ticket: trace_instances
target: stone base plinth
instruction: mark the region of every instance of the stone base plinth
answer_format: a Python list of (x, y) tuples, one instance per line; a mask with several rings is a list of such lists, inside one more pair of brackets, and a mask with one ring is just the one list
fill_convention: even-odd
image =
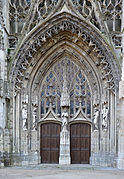
[(65, 130), (61, 132), (60, 135), (60, 151), (59, 164), (70, 164), (70, 160), (71, 162), (70, 157), (70, 135), (68, 131), (66, 130)]
[(26, 155), (20, 154), (22, 155), (18, 154), (12, 154), (11, 165), (14, 166), (22, 166), (35, 165), (39, 164), (39, 158), (38, 154), (34, 154), (36, 153), (32, 154), (28, 154)]
[(92, 155), (90, 159), (90, 164), (94, 166), (98, 166), (109, 167), (117, 167), (117, 159), (115, 154), (102, 154), (100, 153), (96, 154), (97, 153), (93, 154)]
[(70, 164), (71, 162), (70, 156), (61, 155), (59, 159), (59, 164)]
[[(4, 166), (5, 166), (3, 162), (0, 161), (0, 168), (4, 168)], [(1, 160), (1, 159), (0, 158), (0, 160)]]
[(124, 169), (124, 153), (119, 153), (118, 156), (117, 164), (117, 168), (122, 169)]
[(118, 159), (117, 166), (118, 169), (124, 169), (124, 159)]

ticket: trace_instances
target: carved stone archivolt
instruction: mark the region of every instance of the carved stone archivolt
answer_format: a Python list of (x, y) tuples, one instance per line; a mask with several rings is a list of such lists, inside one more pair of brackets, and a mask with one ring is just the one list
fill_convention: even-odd
[[(33, 57), (38, 51), (41, 47), (53, 37), (60, 33), (65, 31), (69, 31), (76, 36), (74, 40), (74, 43), (76, 43), (77, 39), (81, 41), (82, 43), (85, 42), (89, 48), (88, 53), (90, 54), (91, 50), (97, 57), (97, 61), (95, 61), (97, 68), (98, 66), (98, 69), (101, 64), (103, 71), (104, 69), (103, 78), (107, 78), (107, 82), (112, 89), (118, 88), (118, 82), (120, 78), (119, 73), (119, 72), (115, 70), (119, 69), (116, 67), (117, 65), (115, 61), (112, 59), (114, 58), (111, 53), (106, 47), (105, 42), (101, 41), (101, 39), (99, 35), (94, 31), (92, 31), (90, 27), (85, 27), (86, 23), (82, 24), (81, 22), (80, 25), (75, 17), (74, 16), (72, 21), (70, 22), (69, 18), (70, 14), (66, 15), (66, 20), (65, 17), (65, 13), (64, 13), (59, 16), (63, 19), (57, 22), (53, 19), (55, 18), (51, 19), (53, 26), (49, 27), (46, 28), (50, 29), (45, 31), (43, 30), (42, 32), (42, 28), (35, 32), (26, 42), (21, 48), (19, 53), (16, 58), (17, 58), (16, 63), (15, 61), (13, 65), (11, 77), (13, 77), (14, 85), (17, 90), (21, 89), (22, 83), (24, 79), (25, 75), (25, 71), (30, 65), (31, 67), (34, 60)], [(47, 46), (46, 48), (42, 48), (41, 50), (42, 56), (47, 50), (48, 52)], [(57, 43), (57, 39), (52, 38), (55, 44)], [(54, 45), (53, 43), (52, 46)]]

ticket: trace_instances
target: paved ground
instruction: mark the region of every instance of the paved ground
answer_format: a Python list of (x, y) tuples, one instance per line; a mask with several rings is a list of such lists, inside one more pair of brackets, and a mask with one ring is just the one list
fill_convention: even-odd
[(80, 165), (71, 165), (67, 166), (63, 165), (64, 166), (54, 165), (40, 165), (37, 167), (20, 167), (8, 168), (0, 169), (0, 179), (124, 179), (124, 169), (123, 171), (121, 170), (110, 168), (104, 168), (88, 166)]

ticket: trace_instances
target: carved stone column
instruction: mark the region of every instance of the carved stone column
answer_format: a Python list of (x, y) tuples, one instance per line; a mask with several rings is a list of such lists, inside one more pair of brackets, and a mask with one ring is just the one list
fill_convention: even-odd
[(122, 94), (121, 94), (120, 98), (121, 96), (120, 101), (120, 111), (119, 120), (120, 118), (119, 125), (119, 133), (118, 137), (119, 135), (118, 146), (118, 160), (117, 167), (120, 169), (124, 169), (124, 81), (121, 81), (120, 84), (120, 89), (121, 93), (123, 91), (123, 97)]
[[(124, 169), (124, 12), (123, 10), (122, 21), (122, 30), (123, 34), (122, 37), (122, 50), (123, 48), (122, 55), (122, 76), (119, 86), (119, 90), (120, 106), (120, 117), (119, 115), (120, 120), (119, 133), (118, 150), (118, 162), (117, 164), (119, 169)], [(124, 0), (123, 0), (123, 4), (122, 9), (124, 9)]]
[(60, 151), (59, 164), (70, 164), (70, 133), (68, 129), (68, 125), (69, 113), (70, 101), (70, 97), (68, 91), (67, 78), (66, 71), (65, 69), (63, 77), (64, 79), (63, 86), (63, 90), (61, 98), (61, 106), (62, 114), (61, 112), (62, 125), (62, 129), (60, 135)]
[[(4, 89), (4, 85), (5, 81), (4, 83), (5, 75), (5, 71), (4, 67), (5, 63), (5, 55), (4, 51), (1, 47), (0, 45), (0, 126), (3, 130), (4, 129), (6, 124), (5, 117), (6, 119), (5, 114), (5, 112), (6, 108), (5, 110), (6, 102), (4, 96), (5, 96)], [(2, 32), (0, 28), (0, 44), (2, 43), (1, 36), (1, 32)]]
[(70, 134), (68, 130), (62, 130), (60, 134), (60, 151), (59, 164), (70, 164)]

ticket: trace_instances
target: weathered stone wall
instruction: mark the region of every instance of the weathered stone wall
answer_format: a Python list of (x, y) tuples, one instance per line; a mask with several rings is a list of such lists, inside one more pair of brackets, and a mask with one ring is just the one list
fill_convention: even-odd
[(7, 102), (9, 99), (9, 86), (7, 80), (7, 58), (8, 40), (9, 24), (8, 17), (8, 13), (5, 12), (8, 12), (8, 0), (2, 1), (4, 0), (1, 0), (0, 3), (0, 166), (9, 166), (11, 162), (11, 151), (10, 138), (9, 125), (7, 121)]
[[(119, 132), (118, 130), (119, 134), (118, 132), (119, 139), (118, 144), (118, 168), (123, 169), (124, 169), (124, 12), (123, 10), (122, 19), (122, 75), (119, 87), (119, 96), (120, 100), (119, 109)], [(123, 0), (123, 3), (122, 6), (124, 10), (124, 0)]]

